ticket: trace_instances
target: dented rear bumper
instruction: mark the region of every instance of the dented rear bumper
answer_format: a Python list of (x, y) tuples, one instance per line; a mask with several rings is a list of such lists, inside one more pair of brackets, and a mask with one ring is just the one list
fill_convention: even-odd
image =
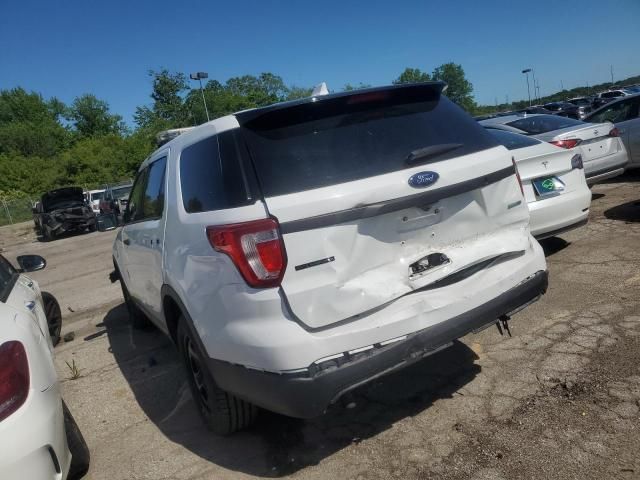
[(216, 381), (221, 388), (266, 409), (293, 417), (311, 418), (322, 414), (328, 406), (345, 393), (380, 376), (405, 367), (431, 354), (466, 334), (480, 329), (538, 299), (547, 290), (548, 276), (546, 271), (538, 271), (521, 283), (491, 300), (468, 311), (449, 319), (408, 335), (400, 340), (384, 345), (377, 344), (366, 350), (346, 355), (339, 359), (329, 359), (297, 372), (277, 373), (264, 372), (218, 360), (209, 359), (209, 367)]

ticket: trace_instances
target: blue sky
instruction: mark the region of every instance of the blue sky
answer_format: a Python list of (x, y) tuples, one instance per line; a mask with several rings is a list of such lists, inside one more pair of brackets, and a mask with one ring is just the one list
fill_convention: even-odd
[(352, 1), (225, 1), (155, 0), (66, 1), (0, 0), (0, 89), (22, 86), (68, 102), (81, 93), (92, 93), (105, 100), (130, 123), (136, 106), (150, 102), (151, 83), (146, 71), (162, 67), (183, 72), (202, 70), (222, 81), (232, 76), (270, 71), (283, 77), (286, 83), (308, 87), (325, 80), (331, 89), (339, 89), (346, 83), (389, 84), (407, 66), (429, 71), (439, 64), (451, 61), (462, 64), (480, 103), (526, 98), (526, 82), (520, 71), (527, 66), (535, 69), (543, 95), (559, 89), (561, 80), (566, 88), (609, 81), (611, 63), (617, 79), (640, 74), (640, 0), (528, 0)]

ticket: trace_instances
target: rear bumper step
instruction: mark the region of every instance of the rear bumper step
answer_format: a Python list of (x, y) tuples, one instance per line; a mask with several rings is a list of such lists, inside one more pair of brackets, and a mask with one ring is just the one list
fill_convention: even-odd
[(547, 290), (548, 276), (547, 271), (539, 271), (518, 285), (492, 300), (469, 311), (433, 326), (409, 335), (403, 340), (355, 354), (340, 364), (314, 365), (301, 373), (274, 373), (257, 371), (218, 360), (209, 359), (209, 367), (218, 385), (225, 390), (268, 410), (294, 417), (311, 418), (322, 414), (328, 406), (345, 393), (376, 378), (414, 363), (471, 332), (479, 330), (503, 316), (519, 310), (522, 306), (538, 299)]

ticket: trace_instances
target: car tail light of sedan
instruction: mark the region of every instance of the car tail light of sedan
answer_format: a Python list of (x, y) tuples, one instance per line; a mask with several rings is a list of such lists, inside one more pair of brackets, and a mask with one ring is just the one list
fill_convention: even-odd
[(620, 135), (618, 128), (614, 127), (609, 133), (608, 136), (611, 137), (619, 137)]
[(279, 225), (275, 219), (266, 219), (240, 223), (207, 227), (207, 237), (214, 250), (228, 255), (231, 259), (248, 285), (255, 288), (262, 288), (275, 287), (280, 285), (286, 269), (287, 260), (285, 248), (279, 232)]
[(22, 343), (18, 341), (9, 341), (0, 345), (0, 422), (8, 417), (24, 404), (28, 396), (30, 383), (29, 368), (26, 352)]
[(581, 143), (581, 139), (568, 139), (564, 140), (555, 140), (548, 142), (559, 147), (567, 149), (570, 149), (575, 147)]

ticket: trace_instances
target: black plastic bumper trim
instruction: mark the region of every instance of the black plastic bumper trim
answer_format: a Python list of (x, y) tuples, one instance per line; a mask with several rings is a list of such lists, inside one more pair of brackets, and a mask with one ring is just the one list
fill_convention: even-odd
[(334, 369), (322, 370), (314, 374), (279, 374), (259, 371), (209, 358), (209, 367), (218, 385), (223, 389), (268, 410), (297, 418), (312, 418), (323, 413), (329, 405), (346, 392), (375, 378), (405, 367), (427, 356), (443, 346), (467, 334), (495, 321), (500, 317), (516, 310), (521, 306), (536, 299), (547, 290), (548, 276), (547, 271), (539, 271), (518, 285), (492, 300), (460, 315), (409, 335), (406, 339), (370, 351), (370, 355), (360, 356)]

